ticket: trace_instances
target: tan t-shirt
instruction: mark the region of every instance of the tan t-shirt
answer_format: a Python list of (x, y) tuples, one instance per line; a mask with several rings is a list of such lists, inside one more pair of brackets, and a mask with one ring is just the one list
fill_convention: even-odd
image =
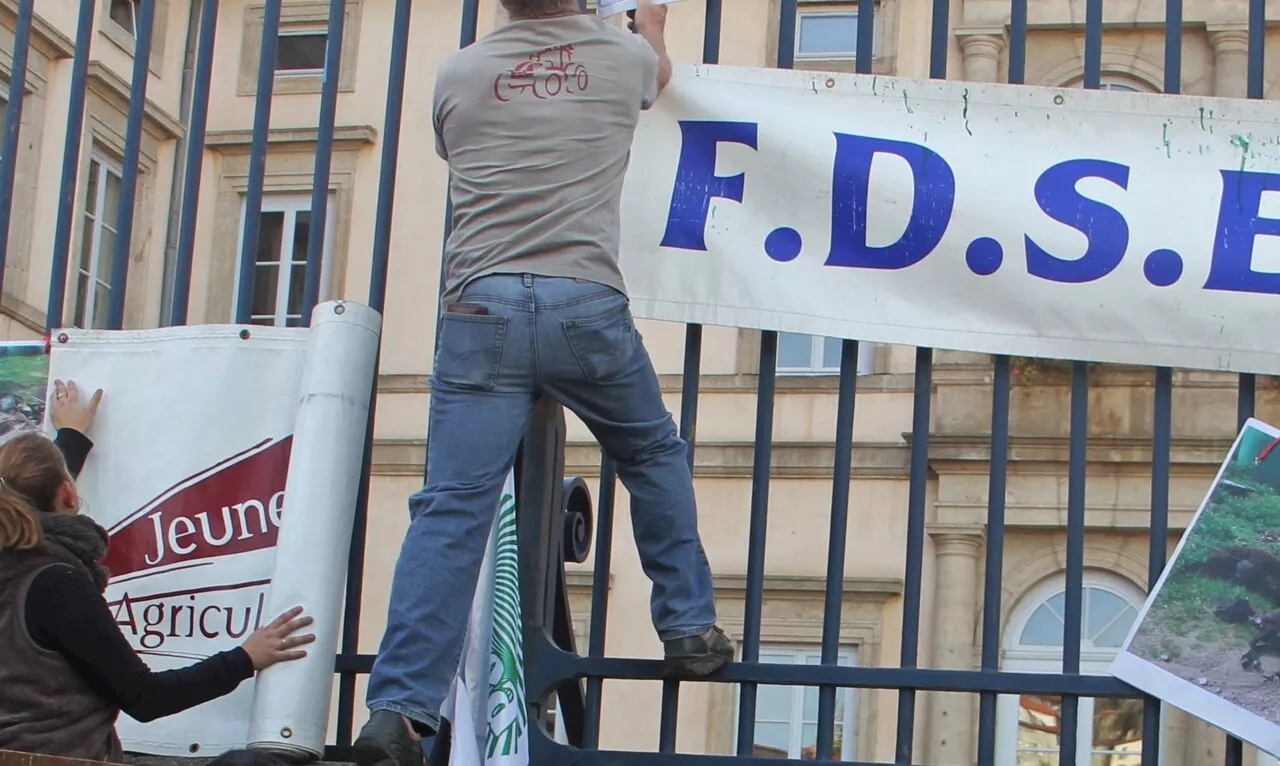
[(606, 24), (591, 13), (550, 19), (514, 21), (447, 58), (439, 70), (434, 99), (434, 123), (437, 151), (449, 163), (453, 229), (446, 245), (443, 307), (456, 300), (464, 284), (492, 273), (525, 273), (590, 280), (626, 292), (618, 264), (621, 193), (639, 113), (650, 106), (657, 95), (658, 56), (642, 37)]

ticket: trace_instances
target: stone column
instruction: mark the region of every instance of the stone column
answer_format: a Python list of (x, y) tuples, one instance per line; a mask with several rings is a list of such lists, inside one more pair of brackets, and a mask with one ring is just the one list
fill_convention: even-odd
[(1214, 95), (1220, 97), (1247, 98), (1248, 75), (1248, 30), (1245, 24), (1211, 24), (1207, 26), (1208, 38), (1214, 52)]
[(1184, 766), (1213, 766), (1224, 763), (1226, 751), (1226, 736), (1224, 732), (1201, 720), (1188, 717)]
[(999, 82), (999, 66), (1006, 44), (1006, 35), (1002, 26), (993, 28), (962, 28), (955, 31), (963, 53), (964, 73), (965, 80), (973, 82)]
[[(933, 649), (930, 667), (942, 669), (973, 669), (975, 627), (979, 618), (979, 558), (984, 538), (983, 527), (975, 525), (938, 525), (929, 528), (935, 551), (935, 568), (934, 613), (932, 626)], [(928, 706), (927, 753), (931, 764), (942, 766), (973, 763), (976, 719), (975, 695), (967, 694), (930, 693)]]

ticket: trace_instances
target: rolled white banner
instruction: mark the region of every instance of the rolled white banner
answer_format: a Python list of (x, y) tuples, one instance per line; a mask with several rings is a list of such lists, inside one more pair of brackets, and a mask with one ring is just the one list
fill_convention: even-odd
[(249, 747), (263, 749), (292, 761), (306, 761), (323, 755), (331, 702), (334, 657), (337, 649), (351, 532), (361, 475), (363, 450), (382, 319), (372, 308), (359, 304), (337, 301), (320, 304), (314, 310), (300, 392), (273, 575), (263, 622), (299, 604), (314, 620), (315, 643), (308, 647), (306, 659), (277, 664), (258, 675), (248, 739)]

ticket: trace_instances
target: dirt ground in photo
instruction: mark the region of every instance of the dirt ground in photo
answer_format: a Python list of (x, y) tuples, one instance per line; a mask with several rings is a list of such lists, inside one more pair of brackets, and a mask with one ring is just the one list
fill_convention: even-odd
[(1246, 637), (1241, 640), (1206, 642), (1198, 638), (1156, 628), (1148, 622), (1134, 639), (1130, 652), (1173, 674), (1273, 723), (1280, 725), (1280, 680), (1266, 681), (1264, 675), (1280, 670), (1280, 657), (1262, 657), (1263, 673), (1243, 670), (1239, 659), (1246, 649), (1250, 631), (1242, 631)]

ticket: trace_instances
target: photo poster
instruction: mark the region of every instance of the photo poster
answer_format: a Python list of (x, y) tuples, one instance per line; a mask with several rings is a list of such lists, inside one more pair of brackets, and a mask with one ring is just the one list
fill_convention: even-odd
[(49, 361), (48, 346), (44, 340), (34, 341), (10, 341), (0, 342), (0, 443), (22, 431), (39, 429), (43, 425), (46, 409), (46, 394), (49, 378)]
[[(600, 18), (609, 18), (620, 13), (635, 11), (637, 8), (637, 0), (598, 0), (597, 7), (597, 13)], [(653, 0), (654, 5), (666, 5), (678, 0)]]
[(1224, 730), (1266, 752), (1280, 755), (1280, 430), (1252, 418), (1244, 426), (1157, 584), (1152, 590), (1111, 671), (1115, 677)]

